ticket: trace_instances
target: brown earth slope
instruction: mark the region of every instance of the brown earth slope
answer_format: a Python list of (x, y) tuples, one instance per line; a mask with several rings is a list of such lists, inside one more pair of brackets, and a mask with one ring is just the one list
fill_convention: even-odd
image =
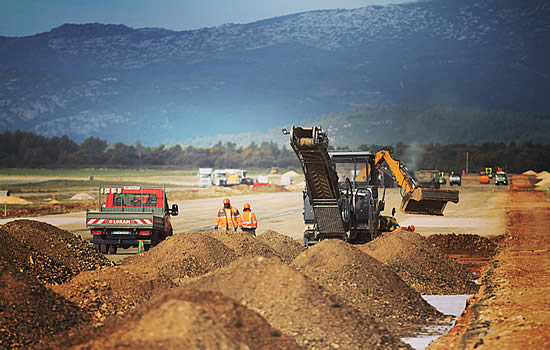
[(298, 271), (276, 258), (252, 257), (244, 257), (227, 266), (184, 285), (185, 288), (201, 290), (218, 291), (259, 313), (273, 326), (281, 330), (284, 334), (295, 338), (299, 344), (308, 348), (402, 348), (407, 346), (382, 329), (373, 320), (362, 317), (360, 313), (337, 300), (333, 295)]
[(328, 290), (365, 315), (372, 317), (378, 322), (397, 335), (408, 336), (420, 331), (429, 324), (434, 324), (436, 320), (443, 320), (443, 315), (430, 305), (414, 290), (405, 284), (391, 269), (364, 252), (353, 246), (340, 240), (325, 240), (311, 247), (296, 258), (291, 265), (312, 278)]
[(50, 342), (50, 346), (58, 348), (92, 349), (118, 349), (122, 348), (143, 349), (300, 349), (296, 342), (272, 327), (258, 314), (219, 293), (193, 290), (178, 289), (163, 294), (142, 305), (125, 316), (119, 316), (108, 320), (104, 327), (96, 329), (83, 328), (68, 338), (53, 338)]
[(473, 294), (479, 289), (473, 281), (474, 277), (471, 272), (427, 242), (425, 238), (416, 233), (405, 230), (397, 230), (383, 235), (368, 243), (360, 246), (360, 249), (388, 266), (411, 287), (421, 294)]
[(131, 265), (146, 266), (158, 269), (159, 273), (172, 279), (178, 278), (195, 277), (213, 271), (234, 261), (237, 257), (234, 251), (218, 240), (208, 235), (200, 233), (183, 233), (169, 237), (151, 250), (128, 258), (122, 261), (121, 265)]
[(47, 288), (35, 278), (24, 273), (10, 262), (0, 258), (0, 348), (13, 348), (22, 347), (26, 348), (31, 344), (43, 337), (65, 331), (84, 322), (88, 319), (87, 315), (75, 305)]
[(83, 271), (91, 270), (114, 265), (109, 260), (95, 250), (92, 245), (71, 233), (46, 223), (30, 220), (16, 220), (1, 226), (0, 228), (19, 241), (21, 245), (33, 251), (46, 256), (54, 263), (68, 269), (68, 273), (48, 277), (49, 282), (63, 282)]
[(262, 234), (258, 236), (258, 239), (270, 247), (276, 252), (278, 253), (284, 262), (289, 263), (297, 256), (302, 253), (306, 249), (299, 242), (288, 236), (277, 232), (272, 230), (265, 230)]
[(550, 220), (550, 199), (548, 194), (535, 192), (511, 192), (510, 208), (507, 212), (507, 234), (512, 237), (504, 241), (505, 247), (491, 262), (488, 268), (483, 273), (480, 291), (471, 302), (464, 315), (450, 333), (429, 346), (433, 349), (538, 349), (550, 348), (550, 230), (548, 224)]

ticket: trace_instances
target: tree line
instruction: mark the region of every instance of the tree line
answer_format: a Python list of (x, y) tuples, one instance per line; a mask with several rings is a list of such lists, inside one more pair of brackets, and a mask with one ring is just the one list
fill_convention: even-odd
[[(117, 168), (160, 167), (196, 168), (201, 167), (224, 168), (266, 168), (275, 167), (299, 169), (300, 165), (296, 156), (290, 148), (272, 142), (252, 143), (246, 147), (238, 147), (233, 143), (220, 143), (208, 148), (175, 145), (146, 146), (138, 142), (134, 145), (119, 143), (108, 145), (106, 141), (91, 136), (79, 144), (67, 137), (46, 137), (23, 131), (4, 131), (0, 136), (0, 168), (65, 168), (110, 167)], [(469, 145), (463, 144), (440, 144), (408, 145), (400, 142), (392, 146), (363, 144), (353, 150), (377, 152), (380, 148), (389, 148), (396, 159), (400, 160), (411, 169), (438, 169), (444, 171), (461, 171), (466, 169), (467, 164), (470, 172), (476, 172), (488, 167), (500, 166), (511, 172), (522, 172), (528, 169), (539, 171), (550, 169), (550, 145), (535, 144), (531, 142), (521, 143), (486, 143)]]

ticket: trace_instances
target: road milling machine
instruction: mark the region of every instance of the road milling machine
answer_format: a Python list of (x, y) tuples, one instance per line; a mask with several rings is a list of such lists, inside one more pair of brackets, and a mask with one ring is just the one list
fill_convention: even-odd
[(290, 144), (301, 164), (305, 176), (306, 186), (304, 193), (304, 219), (306, 226), (304, 234), (304, 246), (306, 247), (327, 238), (338, 238), (353, 243), (365, 243), (375, 238), (380, 232), (389, 231), (392, 225), (397, 223), (394, 217), (395, 208), (392, 212), (392, 216), (381, 216), (385, 206), (385, 187), (381, 197), (379, 197), (379, 175), (381, 171), (387, 176), (391, 176), (400, 187), (402, 196), (401, 211), (408, 214), (442, 215), (447, 202), (458, 202), (458, 191), (421, 188), (403, 164), (393, 158), (388, 150), (383, 149), (375, 153), (367, 152), (329, 152), (327, 132), (318, 127), (306, 128), (292, 126), (290, 132), (283, 128), (283, 133), (290, 136)]

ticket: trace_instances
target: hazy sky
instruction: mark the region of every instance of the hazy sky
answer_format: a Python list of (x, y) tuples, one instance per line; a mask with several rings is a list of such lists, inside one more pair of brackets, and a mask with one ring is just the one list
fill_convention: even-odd
[(311, 10), (337, 8), (355, 8), (371, 5), (409, 2), (411, 0), (271, 0), (267, 1), (255, 0), (0, 0), (0, 36), (22, 36), (45, 32), (64, 23), (85, 23), (96, 22), (114, 24), (124, 24), (134, 28), (149, 27), (158, 27), (175, 30), (184, 30), (215, 26), (226, 23), (247, 23), (267, 18)]

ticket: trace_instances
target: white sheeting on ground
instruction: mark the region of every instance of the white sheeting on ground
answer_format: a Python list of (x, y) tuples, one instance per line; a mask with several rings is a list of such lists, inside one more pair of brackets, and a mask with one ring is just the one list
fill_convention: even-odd
[(423, 295), (422, 297), (439, 311), (447, 315), (451, 315), (455, 317), (452, 323), (447, 325), (434, 325), (426, 328), (424, 334), (419, 334), (417, 337), (405, 338), (400, 339), (404, 342), (412, 346), (414, 349), (421, 350), (425, 349), (430, 343), (449, 331), (454, 325), (456, 319), (465, 310), (467, 299), (472, 295)]

